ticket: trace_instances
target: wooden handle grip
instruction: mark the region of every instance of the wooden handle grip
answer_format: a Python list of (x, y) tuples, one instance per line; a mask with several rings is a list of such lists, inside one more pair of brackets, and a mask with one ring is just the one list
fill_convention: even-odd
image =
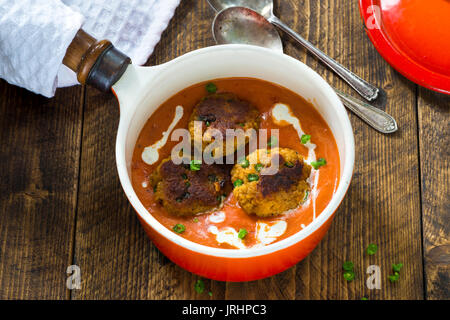
[(111, 87), (121, 76), (131, 62), (130, 58), (125, 55), (118, 50), (107, 40), (97, 40), (83, 30), (80, 29), (69, 46), (62, 63), (67, 66), (77, 74), (78, 81), (82, 84), (89, 84), (103, 91), (108, 91)]

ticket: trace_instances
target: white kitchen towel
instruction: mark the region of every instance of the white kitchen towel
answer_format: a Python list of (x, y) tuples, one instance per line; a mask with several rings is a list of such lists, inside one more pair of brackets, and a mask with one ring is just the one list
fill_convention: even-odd
[(58, 0), (0, 0), (0, 77), (6, 79), (9, 83), (17, 85), (48, 97), (53, 96), (57, 85), (57, 74), (68, 46), (83, 22), (83, 16), (66, 6)]
[(69, 45), (80, 26), (98, 39), (109, 39), (118, 48), (130, 56), (134, 64), (144, 64), (151, 54), (161, 35), (171, 19), (180, 0), (97, 0), (93, 1), (77, 0), (0, 0), (0, 76), (10, 83), (21, 86), (47, 97), (52, 97), (57, 87), (73, 85), (77, 83), (75, 74), (62, 64), (62, 60)]

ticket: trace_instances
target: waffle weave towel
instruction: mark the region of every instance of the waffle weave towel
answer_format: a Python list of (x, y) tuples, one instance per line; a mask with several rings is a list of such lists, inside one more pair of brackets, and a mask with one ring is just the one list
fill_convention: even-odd
[(11, 83), (48, 97), (52, 97), (57, 87), (69, 86), (77, 83), (75, 74), (61, 63), (69, 45), (80, 27), (98, 39), (109, 39), (118, 48), (130, 56), (134, 64), (144, 64), (153, 51), (160, 38), (161, 34), (167, 26), (181, 0), (97, 0), (93, 1), (77, 0), (0, 0), (0, 77)]

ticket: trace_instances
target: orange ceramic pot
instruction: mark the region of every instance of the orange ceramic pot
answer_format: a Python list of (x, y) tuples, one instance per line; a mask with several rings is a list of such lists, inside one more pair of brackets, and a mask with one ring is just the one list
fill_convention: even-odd
[[(183, 268), (201, 276), (214, 280), (238, 282), (256, 280), (272, 276), (285, 270), (295, 265), (309, 254), (316, 246), (324, 236), (331, 224), (332, 218), (320, 227), (317, 231), (301, 241), (296, 243), (291, 246), (270, 254), (251, 257), (245, 259), (205, 255), (185, 248), (179, 245), (174, 244), (159, 234), (141, 219), (140, 220), (147, 234), (159, 250), (165, 254), (170, 260)], [(241, 270), (241, 272), (236, 272), (236, 270)]]
[[(296, 264), (310, 253), (323, 237), (330, 226), (335, 212), (345, 195), (351, 180), (354, 161), (354, 138), (347, 112), (332, 88), (320, 76), (307, 66), (291, 57), (264, 48), (246, 45), (226, 45), (211, 47), (194, 51), (165, 64), (153, 67), (141, 67), (130, 65), (120, 80), (112, 88), (119, 101), (121, 113), (116, 146), (116, 157), (118, 172), (122, 186), (149, 237), (163, 254), (184, 269), (207, 278), (225, 281), (248, 281), (264, 278), (279, 273)], [(232, 77), (245, 77), (262, 79), (286, 87), (313, 103), (315, 107), (328, 124), (334, 135), (340, 155), (340, 175), (339, 184), (331, 200), (324, 210), (306, 227), (290, 237), (263, 247), (240, 250), (233, 250), (208, 247), (188, 240), (167, 229), (152, 216), (141, 203), (133, 189), (131, 181), (131, 162), (135, 144), (140, 132), (151, 115), (163, 102), (178, 92), (194, 84), (214, 79)]]

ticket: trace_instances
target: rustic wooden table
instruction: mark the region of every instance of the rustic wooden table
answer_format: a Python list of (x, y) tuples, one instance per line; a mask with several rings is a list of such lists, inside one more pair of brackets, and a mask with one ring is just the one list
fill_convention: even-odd
[[(450, 98), (419, 87), (399, 74), (382, 59), (366, 36), (356, 1), (324, 0), (277, 0), (275, 10), (292, 27), (330, 55), (366, 79), (384, 89), (388, 95), (385, 110), (397, 119), (401, 129), (394, 135), (382, 135), (371, 129), (354, 116), (350, 114), (356, 141), (356, 161), (353, 181), (328, 234), (310, 256), (292, 268), (272, 278), (248, 283), (227, 283), (205, 280), (207, 291), (212, 290), (212, 297), (194, 292), (194, 282), (199, 278), (179, 268), (162, 255), (147, 238), (121, 188), (116, 171), (114, 152), (115, 137), (119, 116), (118, 104), (112, 94), (103, 94), (91, 88), (74, 87), (58, 90), (55, 98), (47, 99), (0, 81), (0, 299), (317, 299), (359, 299), (364, 296), (370, 299), (450, 299), (449, 182), (449, 120)], [(214, 13), (205, 1), (183, 0), (148, 64), (156, 65), (198, 48), (215, 45), (211, 34), (211, 23)], [(284, 37), (286, 53), (306, 63), (339, 89), (354, 94), (345, 84), (299, 47)], [(366, 268), (371, 264), (380, 265), (382, 273), (381, 290), (369, 290), (366, 285)], [(66, 268), (74, 264), (81, 268), (81, 290), (66, 289)], [(348, 284), (342, 277), (342, 263), (349, 259), (355, 263), (356, 279)], [(404, 263), (399, 282), (392, 284), (387, 280), (392, 263)], [(365, 256), (364, 251), (369, 243), (377, 244), (379, 249), (375, 256)]]

